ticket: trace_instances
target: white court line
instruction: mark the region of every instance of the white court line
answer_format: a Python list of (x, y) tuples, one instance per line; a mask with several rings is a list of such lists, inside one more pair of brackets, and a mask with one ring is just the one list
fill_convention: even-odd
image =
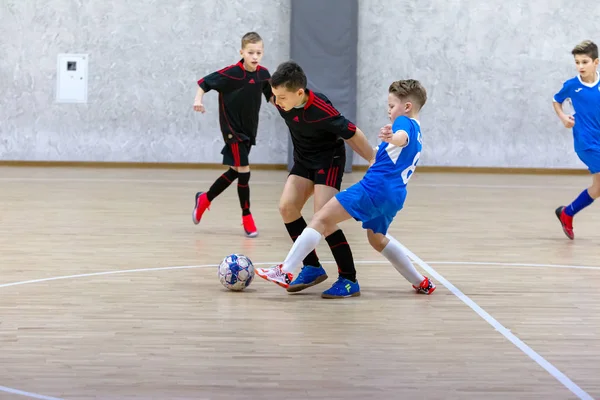
[[(9, 283), (0, 285), (0, 288), (30, 284), (50, 281), (81, 278), (86, 277), (131, 273), (138, 272), (159, 271), (166, 270), (187, 269), (217, 267), (219, 264), (212, 264), (208, 265), (188, 266), (161, 267), (124, 270), (119, 270), (90, 273), (53, 277), (31, 280)], [(253, 263), (256, 265), (263, 265), (268, 263)], [(274, 266), (277, 263), (273, 263)]]
[(484, 266), (491, 266), (514, 267), (524, 267), (547, 268), (574, 269), (600, 270), (600, 266), (588, 266), (570, 265), (548, 264), (520, 263), (513, 263), (491, 262), (467, 262), (451, 261), (453, 262), (445, 261), (429, 261), (428, 264), (443, 265), (461, 265)]
[[(407, 254), (419, 265), (442, 284), (492, 326), (564, 385), (581, 399), (592, 400), (594, 399), (580, 388), (561, 372), (525, 344), (458, 289), (431, 267), (408, 249), (402, 245)], [(1, 284), (0, 288), (52, 281), (98, 276), (143, 272), (203, 268), (217, 268), (217, 263), (192, 266), (177, 266), (106, 271), (100, 272), (53, 277)], [(600, 267), (568, 265), (544, 264), (529, 264), (490, 262), (466, 262), (432, 261), (431, 264), (448, 265), (480, 265), (538, 267), (563, 268), (590, 269), (600, 270)], [(11, 388), (0, 386), (0, 392), (15, 394), (43, 400), (65, 400), (57, 398), (30, 393)], [(374, 261), (363, 260), (354, 262), (358, 265), (365, 264), (389, 264), (389, 262), (380, 260)], [(256, 265), (275, 265), (279, 262), (268, 262), (252, 263)], [(333, 264), (335, 261), (320, 261), (324, 264)]]
[[(59, 280), (74, 279), (88, 277), (130, 273), (185, 269), (210, 268), (216, 268), (219, 264), (204, 264), (202, 265), (177, 266), (148, 268), (106, 271), (91, 273), (52, 277), (31, 280), (0, 284), (0, 288)], [(492, 266), (523, 267), (554, 268), (600, 270), (600, 267), (592, 266), (565, 265), (553, 264), (536, 264), (514, 263), (488, 262), (431, 261), (429, 264), (443, 265), (488, 265)], [(376, 260), (359, 260), (354, 262), (357, 265), (370, 264), (389, 264), (389, 261)], [(263, 262), (253, 263), (253, 265), (275, 265), (279, 263), (277, 260), (272, 262)], [(321, 260), (321, 264), (332, 264), (336, 261), (326, 260), (328, 261)], [(409, 250), (405, 248), (408, 254)]]
[(497, 331), (549, 373), (580, 399), (585, 400), (594, 400), (589, 394), (582, 389), (563, 373), (531, 348), (484, 310), (477, 304), (447, 280), (428, 264), (403, 245), (399, 244), (410, 258), (457, 297), (474, 311)]
[[(153, 183), (176, 184), (212, 184), (215, 180), (188, 180), (166, 179), (151, 179), (103, 178), (94, 178), (90, 179), (82, 178), (46, 178), (24, 177), (20, 178), (14, 177), (0, 177), (0, 181), (5, 182), (64, 182), (107, 183)], [(429, 183), (411, 182), (411, 186), (426, 187), (463, 188), (502, 189), (578, 189), (582, 186), (569, 186), (537, 185), (497, 185), (489, 184)], [(281, 181), (251, 181), (255, 185), (279, 185), (283, 186), (285, 179)]]
[(0, 391), (3, 392), (22, 396), (26, 396), (31, 398), (43, 400), (65, 400), (59, 398), (51, 397), (33, 393), (23, 391), (15, 389), (2, 386), (0, 386)]

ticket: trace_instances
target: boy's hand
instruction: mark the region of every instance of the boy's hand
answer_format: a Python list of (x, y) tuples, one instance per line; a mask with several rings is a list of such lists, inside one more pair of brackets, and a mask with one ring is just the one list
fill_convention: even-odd
[(561, 117), (561, 120), (566, 128), (571, 128), (574, 126), (575, 122), (574, 117), (571, 115), (566, 115), (563, 117)]
[(201, 102), (195, 102), (193, 107), (194, 111), (198, 112), (205, 113), (205, 108)]
[(392, 140), (393, 136), (392, 129), (392, 124), (388, 124), (386, 125), (380, 129), (380, 132), (378, 136), (381, 140), (388, 143)]

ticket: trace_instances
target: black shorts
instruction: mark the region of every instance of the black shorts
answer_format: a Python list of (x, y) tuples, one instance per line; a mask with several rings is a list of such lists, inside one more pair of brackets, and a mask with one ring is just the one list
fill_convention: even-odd
[(225, 165), (237, 167), (249, 165), (249, 154), (252, 146), (250, 142), (244, 141), (246, 142), (236, 142), (230, 143), (225, 145), (221, 152), (223, 156), (223, 164)]
[(296, 175), (313, 181), (315, 185), (319, 184), (333, 187), (340, 191), (345, 165), (345, 157), (338, 157), (333, 159), (328, 167), (315, 169), (310, 169), (297, 162), (295, 162), (290, 172), (290, 175)]

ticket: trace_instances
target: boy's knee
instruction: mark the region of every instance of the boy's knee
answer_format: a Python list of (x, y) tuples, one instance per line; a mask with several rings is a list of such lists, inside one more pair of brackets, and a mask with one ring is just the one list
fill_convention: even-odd
[(340, 229), (337, 225), (335, 225), (329, 226), (324, 223), (324, 221), (316, 221), (323, 226), (324, 226), (323, 236), (326, 237), (330, 236), (332, 234)]
[(599, 198), (600, 196), (600, 184), (596, 185), (595, 185), (589, 188), (588, 187), (588, 192), (591, 198), (595, 200)]
[(389, 241), (386, 236), (380, 233), (375, 233), (371, 230), (368, 230), (367, 233), (369, 243), (376, 251), (381, 252), (383, 251)]
[(319, 232), (326, 237), (338, 229), (335, 224), (333, 225), (329, 224), (326, 217), (323, 213), (319, 212), (311, 219), (311, 222), (307, 225), (311, 228)]
[(282, 201), (280, 201), (279, 208), (279, 212), (283, 219), (285, 220), (294, 219), (298, 219), (296, 218), (300, 213), (301, 215), (301, 210), (297, 208), (295, 204), (290, 202)]

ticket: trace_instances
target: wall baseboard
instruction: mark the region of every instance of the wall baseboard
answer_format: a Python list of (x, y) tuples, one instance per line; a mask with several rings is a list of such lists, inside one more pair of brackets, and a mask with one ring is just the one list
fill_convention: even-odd
[[(224, 169), (225, 165), (218, 163), (180, 163), (158, 162), (99, 162), (95, 161), (91, 162), (85, 161), (31, 161), (9, 160), (0, 160), (0, 166), (9, 167), (30, 167), (61, 168), (67, 167), (76, 168), (85, 168), (128, 169)], [(287, 170), (287, 164), (251, 164), (251, 168), (255, 170)]]
[[(118, 169), (128, 168), (135, 169), (223, 169), (224, 165), (217, 163), (179, 163), (157, 162), (108, 162), (66, 161), (32, 161), (10, 160), (0, 160), (0, 167), (29, 167), (62, 168), (66, 167), (77, 168), (109, 168)], [(444, 166), (419, 166), (417, 170), (420, 173), (460, 173), (483, 174), (520, 174), (543, 175), (589, 175), (589, 171), (585, 169), (547, 168), (515, 168), (493, 167), (466, 167)], [(287, 170), (287, 164), (251, 164), (252, 170)], [(364, 172), (368, 169), (366, 165), (354, 165), (353, 171), (360, 172)]]

